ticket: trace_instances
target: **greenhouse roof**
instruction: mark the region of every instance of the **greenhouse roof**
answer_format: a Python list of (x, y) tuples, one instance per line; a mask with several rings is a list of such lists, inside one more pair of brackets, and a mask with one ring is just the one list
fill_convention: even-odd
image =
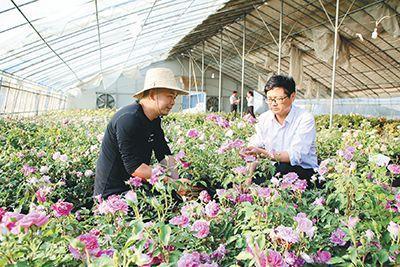
[[(59, 90), (66, 90), (106, 73), (121, 73), (132, 68), (141, 68), (159, 60), (189, 57), (200, 63), (203, 53), (206, 66), (219, 70), (219, 48), (222, 43), (222, 72), (236, 80), (241, 81), (242, 63), (243, 29), (245, 29), (245, 85), (251, 88), (259, 88), (271, 74), (277, 72), (278, 52), (278, 40), (280, 25), (281, 3), (283, 3), (281, 64), (282, 72), (297, 76), (300, 98), (328, 97), (330, 93), (332, 72), (333, 28), (335, 17), (336, 1), (320, 0), (159, 0), (116, 0), (112, 1), (98, 0), (1, 0), (0, 5), (0, 71)], [(400, 96), (400, 26), (399, 22), (400, 4), (399, 0), (341, 0), (339, 14), (339, 51), (336, 71), (335, 98)]]
[[(194, 29), (173, 48), (170, 54), (171, 58), (181, 55), (200, 61), (203, 53), (206, 66), (218, 71), (220, 47), (222, 43), (222, 69), (224, 74), (240, 80), (242, 69), (243, 28), (245, 28), (245, 84), (255, 90), (264, 84), (269, 75), (277, 72), (281, 3), (283, 3), (282, 36), (284, 43), (282, 50), (282, 73), (302, 72), (302, 86), (297, 95), (306, 98), (329, 97), (331, 88), (333, 44), (336, 1), (318, 0), (269, 0), (258, 6), (259, 1), (229, 1), (229, 2)], [(336, 71), (335, 96), (340, 98), (355, 97), (391, 97), (400, 95), (400, 1), (396, 0), (341, 0), (339, 6), (339, 56)], [(290, 71), (291, 61), (295, 68)], [(241, 2), (242, 8), (236, 8)]]
[(165, 59), (170, 49), (182, 38), (211, 14), (223, 5), (226, 0), (135, 0), (115, 0), (111, 1), (101, 0), (70, 0), (66, 1), (46, 0), (0, 0), (0, 70), (6, 73), (32, 81), (51, 88), (65, 90), (88, 79), (97, 74), (112, 71), (120, 72), (126, 68), (144, 66), (156, 61)]

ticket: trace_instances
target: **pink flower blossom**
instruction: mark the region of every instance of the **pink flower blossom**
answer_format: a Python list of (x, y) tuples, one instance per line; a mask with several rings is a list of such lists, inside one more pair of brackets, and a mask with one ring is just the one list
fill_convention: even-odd
[(0, 207), (0, 222), (1, 222), (3, 217), (6, 212), (5, 209)]
[(152, 174), (150, 178), (149, 183), (153, 185), (157, 183), (161, 175), (163, 175), (165, 173), (165, 169), (164, 168), (160, 166), (157, 166), (152, 169)]
[(142, 178), (141, 178), (137, 176), (132, 176), (134, 177), (130, 177), (130, 178), (127, 182), (127, 184), (131, 185), (135, 187), (140, 187), (142, 184)]
[(344, 231), (339, 228), (337, 228), (332, 234), (330, 238), (330, 241), (334, 244), (341, 246), (344, 246), (346, 242), (344, 239), (346, 237), (346, 233)]
[(50, 191), (50, 188), (46, 187), (42, 187), (37, 190), (35, 194), (38, 201), (38, 202), (42, 203), (46, 202), (47, 198), (46, 197)]
[(195, 237), (200, 238), (204, 238), (208, 236), (210, 230), (209, 227), (209, 222), (204, 220), (198, 220), (194, 222), (191, 228), (191, 231), (195, 232), (194, 235)]
[(241, 194), (236, 198), (236, 202), (238, 203), (247, 202), (252, 203), (254, 200), (252, 195), (250, 194)]
[(175, 159), (179, 161), (186, 157), (186, 155), (184, 151), (182, 150), (181, 150), (175, 155)]
[(18, 221), (18, 225), (26, 229), (27, 229), (33, 225), (37, 225), (35, 226), (40, 227), (42, 226), (46, 223), (48, 222), (49, 218), (46, 214), (40, 212), (34, 211), (31, 212)]
[(194, 210), (200, 205), (196, 202), (191, 202), (193, 203), (190, 203), (182, 207), (181, 208), (181, 214), (187, 216), (187, 217), (191, 217), (194, 212)]
[(69, 250), (75, 259), (82, 259), (86, 258), (86, 251), (90, 256), (94, 256), (97, 257), (100, 250), (98, 240), (96, 235), (89, 233), (87, 234), (83, 234), (77, 237), (76, 240), (80, 242), (84, 246), (82, 251), (81, 249), (80, 251), (80, 247), (74, 247), (71, 243), (69, 246)]
[(312, 205), (319, 206), (323, 206), (325, 204), (325, 200), (324, 197), (318, 197), (320, 198), (316, 198), (312, 204)]
[(128, 212), (128, 206), (125, 200), (121, 199), (122, 198), (118, 195), (112, 195), (107, 198), (107, 203), (110, 213), (114, 214), (117, 212), (122, 212), (123, 214), (127, 214)]
[(331, 254), (327, 251), (318, 251), (315, 257), (314, 258), (315, 263), (324, 264), (328, 264), (331, 258)]
[(184, 215), (179, 215), (181, 216), (176, 216), (171, 219), (170, 219), (169, 223), (173, 225), (176, 225), (182, 227), (187, 227), (189, 224), (189, 219), (188, 217)]
[(190, 129), (189, 131), (188, 129), (187, 136), (190, 138), (197, 138), (199, 136), (199, 132), (195, 129)]
[(125, 198), (127, 201), (132, 203), (136, 205), (138, 204), (138, 201), (136, 192), (135, 192), (131, 190), (129, 191), (125, 194)]
[(25, 175), (23, 176), (28, 176), (33, 173), (36, 172), (36, 168), (34, 167), (32, 167), (26, 164), (22, 167), (21, 172)]
[(313, 222), (307, 218), (305, 213), (300, 213), (293, 219), (298, 223), (297, 228), (297, 230), (300, 232), (306, 233), (310, 238), (312, 238), (314, 234), (315, 228), (313, 225)]
[(284, 262), (282, 257), (280, 253), (276, 251), (272, 250), (270, 250), (268, 251), (267, 262), (267, 266), (275, 267), (279, 267), (284, 266)]
[(292, 186), (297, 179), (298, 179), (298, 175), (294, 172), (289, 172), (289, 173), (285, 175), (282, 177), (281, 188), (284, 189), (292, 187)]
[(365, 232), (365, 235), (368, 241), (370, 241), (374, 239), (375, 235), (373, 231), (369, 229)]
[(271, 196), (271, 189), (267, 187), (266, 188), (262, 187), (261, 187), (257, 189), (257, 193), (258, 197), (265, 198), (265, 199), (269, 199)]
[(213, 218), (217, 216), (220, 209), (219, 205), (214, 201), (210, 201), (205, 207), (205, 214), (208, 216)]
[(200, 254), (201, 253), (195, 252), (190, 254), (188, 253), (183, 253), (181, 257), (178, 261), (177, 263), (177, 267), (198, 267), (201, 265)]
[(185, 169), (190, 167), (192, 165), (190, 164), (192, 163), (188, 162), (181, 160), (182, 167), (185, 168)]
[(280, 225), (282, 226), (279, 226), (275, 229), (276, 237), (285, 241), (289, 243), (297, 243), (299, 240), (298, 232), (297, 234), (291, 227), (287, 227)]
[(206, 190), (204, 190), (200, 192), (198, 199), (203, 202), (208, 203), (211, 199), (211, 197)]
[(18, 221), (22, 219), (25, 215), (15, 212), (5, 212), (2, 217), (2, 219), (1, 221), (8, 230), (15, 234), (18, 234), (19, 232), (19, 227), (14, 227), (16, 226)]
[(353, 229), (356, 225), (358, 223), (359, 219), (360, 218), (356, 217), (349, 216), (348, 221), (349, 222), (343, 224), (346, 225), (348, 228)]
[(389, 232), (392, 238), (395, 239), (399, 236), (400, 228), (400, 226), (392, 221), (391, 220), (387, 228), (387, 229)]
[(298, 191), (303, 192), (306, 190), (307, 186), (307, 180), (302, 179), (298, 179), (292, 186), (292, 190), (294, 191)]
[(400, 165), (394, 164), (389, 164), (388, 167), (387, 167), (390, 172), (395, 175), (399, 175), (400, 173)]
[(65, 216), (69, 215), (73, 207), (73, 204), (68, 202), (66, 202), (59, 200), (59, 201), (51, 206), (51, 209), (54, 210), (56, 218), (57, 217)]
[(224, 244), (220, 244), (218, 248), (213, 252), (211, 253), (210, 257), (213, 259), (218, 260), (222, 260), (225, 256), (227, 253), (227, 251)]

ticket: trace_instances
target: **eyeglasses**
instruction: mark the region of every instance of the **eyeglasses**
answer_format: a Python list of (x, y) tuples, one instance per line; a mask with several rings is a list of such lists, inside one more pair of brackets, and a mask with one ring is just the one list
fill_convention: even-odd
[(274, 102), (278, 104), (284, 103), (282, 102), (287, 98), (289, 97), (287, 96), (285, 96), (283, 97), (267, 98), (266, 101), (269, 105), (270, 104)]

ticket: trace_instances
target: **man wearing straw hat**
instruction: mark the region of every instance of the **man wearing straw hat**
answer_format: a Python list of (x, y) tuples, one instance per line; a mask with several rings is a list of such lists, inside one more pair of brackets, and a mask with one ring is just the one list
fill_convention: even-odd
[[(145, 78), (144, 88), (133, 95), (138, 101), (124, 107), (117, 111), (107, 126), (102, 143), (99, 157), (96, 167), (96, 173), (94, 189), (94, 196), (100, 195), (104, 198), (114, 194), (120, 194), (130, 190), (129, 186), (125, 182), (132, 176), (136, 176), (146, 180), (150, 179), (152, 172), (150, 162), (153, 150), (158, 161), (171, 167), (173, 164), (173, 157), (165, 157), (172, 154), (168, 146), (162, 129), (160, 116), (167, 115), (171, 110), (175, 102), (176, 95), (187, 94), (187, 92), (177, 87), (175, 78), (173, 73), (170, 69), (164, 68), (155, 68), (147, 70)], [(173, 176), (177, 177), (175, 170), (172, 169)]]

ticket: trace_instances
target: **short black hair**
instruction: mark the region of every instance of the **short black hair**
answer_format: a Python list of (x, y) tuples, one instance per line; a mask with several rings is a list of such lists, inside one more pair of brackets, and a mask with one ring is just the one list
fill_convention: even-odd
[(269, 91), (277, 87), (280, 87), (284, 89), (286, 95), (289, 96), (296, 91), (296, 87), (295, 82), (292, 77), (283, 75), (273, 75), (267, 82), (264, 88), (265, 95)]
[(236, 89), (234, 92), (233, 90), (233, 94), (238, 92), (236, 91)]
[(252, 96), (254, 96), (253, 91), (248, 91), (248, 93)]

